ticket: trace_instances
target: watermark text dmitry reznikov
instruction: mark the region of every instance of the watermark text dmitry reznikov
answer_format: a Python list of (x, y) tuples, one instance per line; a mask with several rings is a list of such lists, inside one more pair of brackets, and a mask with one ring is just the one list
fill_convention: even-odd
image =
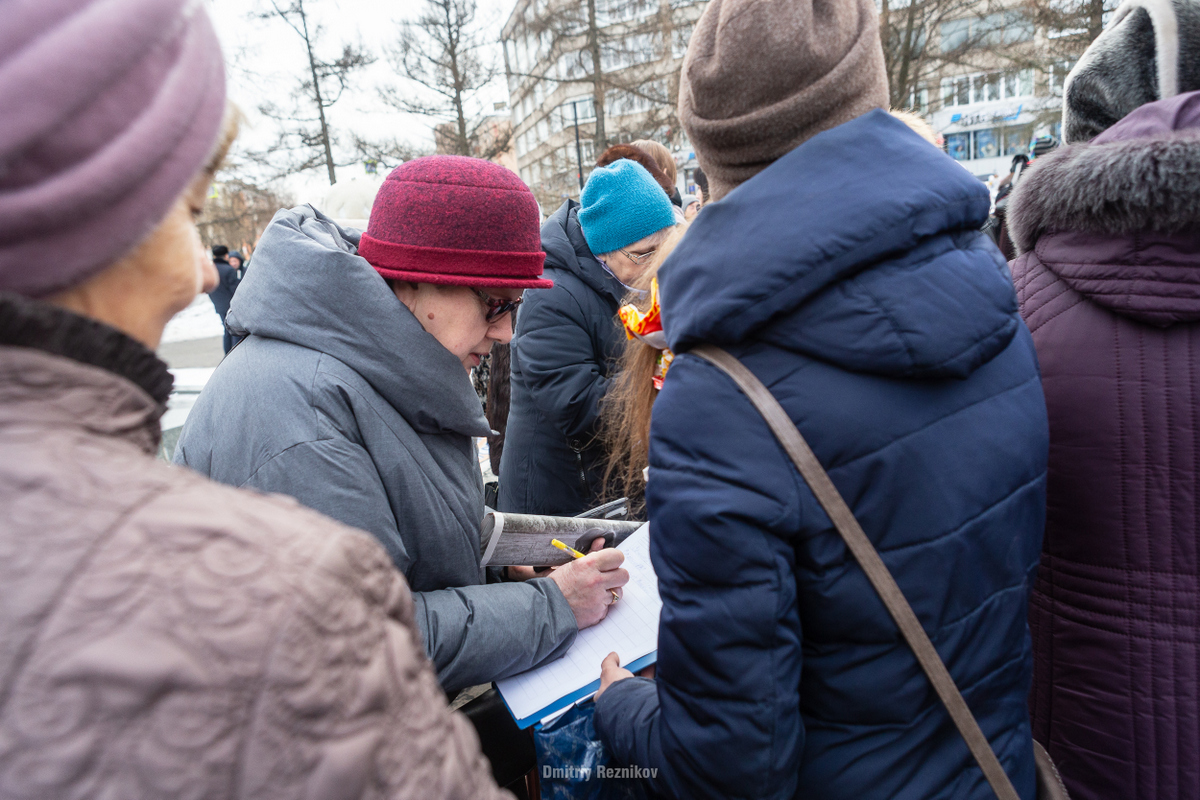
[(601, 765), (594, 768), (582, 768), (570, 766), (564, 767), (552, 767), (548, 765), (542, 765), (542, 779), (548, 779), (569, 780), (573, 781), (597, 779), (643, 779), (657, 777), (658, 768), (646, 768), (635, 765), (624, 767)]

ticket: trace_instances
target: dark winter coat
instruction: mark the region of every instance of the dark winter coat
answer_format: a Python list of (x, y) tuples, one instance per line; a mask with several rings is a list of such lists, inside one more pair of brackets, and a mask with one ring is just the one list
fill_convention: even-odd
[(1196, 93), (1138, 109), (1090, 143), (1072, 145), (1039, 160), (1022, 181), (1010, 203), (1010, 226), (1022, 254), (1012, 265), (1022, 312), (1030, 326), (1041, 366), (1050, 421), (1050, 450), (1046, 538), (1031, 607), (1035, 662), (1031, 707), (1035, 737), (1046, 745), (1075, 800), (1200, 797), (1200, 472), (1200, 96)]
[(224, 321), (230, 307), (231, 302), (238, 284), (238, 278), (237, 271), (225, 259), (214, 259), (213, 263), (218, 273), (219, 279), (217, 286), (208, 294), (218, 316)]
[(307, 206), (277, 212), (255, 253), (255, 272), (247, 274), (227, 318), (233, 332), (249, 335), (218, 367), (186, 420), (174, 459), (222, 483), (287, 494), (339, 521), (372, 533), (384, 546), (413, 589), (424, 644), (448, 691), (510, 675), (562, 654), (574, 639), (576, 624), (572, 610), (553, 580), (486, 585), (480, 568), (480, 528), (483, 512), (482, 481), (472, 437), (489, 433), (479, 401), (458, 359), (427, 333), (371, 266), (355, 253), (358, 238)]
[(568, 200), (542, 225), (542, 246), (546, 253), (545, 276), (555, 281), (553, 289), (526, 291), (511, 349), (510, 408), (501, 465), (499, 507), (504, 511), (572, 516), (598, 504), (601, 497), (605, 452), (596, 436), (599, 407), (625, 339), (615, 315), (625, 292), (621, 284), (597, 261), (588, 248), (577, 218), (579, 203)]
[(763, 419), (727, 376), (686, 351), (700, 341), (726, 346), (769, 387), (798, 426), (891, 570), (953, 676), (1022, 798), (1033, 800), (1035, 775), (1026, 700), (1031, 668), (1026, 602), (1041, 543), (1047, 440), (1045, 410), (1032, 343), (1020, 319), (1007, 265), (979, 228), (989, 211), (984, 186), (889, 114), (878, 109), (810, 139), (701, 213), (660, 273), (666, 334), (677, 356), (654, 408), (647, 493), (652, 554), (662, 596), (657, 681), (634, 679), (615, 684), (597, 703), (596, 727), (621, 762), (659, 769), (658, 786), (677, 798), (947, 798), (983, 800), (995, 797), (880, 600)]

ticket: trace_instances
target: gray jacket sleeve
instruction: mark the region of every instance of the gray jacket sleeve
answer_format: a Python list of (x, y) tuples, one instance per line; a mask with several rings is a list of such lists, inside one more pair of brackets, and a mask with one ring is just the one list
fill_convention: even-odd
[(538, 578), (526, 582), (469, 586), (414, 594), (416, 620), (426, 643), (426, 650), (437, 669), (440, 682), (445, 690), (450, 691), (507, 677), (561, 656), (569, 649), (577, 633), (577, 624), (571, 608), (555, 583), (550, 578)]
[[(573, 641), (577, 630), (575, 615), (555, 583), (547, 578), (518, 583), (465, 586), (427, 592), (414, 592), (415, 616), (426, 652), (435, 667), (443, 689), (451, 691), (515, 674), (563, 654)], [(243, 485), (291, 495), (309, 507), (346, 524), (367, 531), (383, 544), (397, 567), (404, 573), (412, 561), (403, 543), (376, 468), (364, 448), (341, 438), (300, 443), (269, 460)]]

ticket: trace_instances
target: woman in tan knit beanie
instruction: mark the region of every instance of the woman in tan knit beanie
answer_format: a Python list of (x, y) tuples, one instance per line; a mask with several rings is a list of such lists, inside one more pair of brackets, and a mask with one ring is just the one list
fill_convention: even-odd
[(1031, 667), (1026, 601), (1039, 554), (1045, 508), (1047, 422), (1036, 362), (1003, 259), (981, 232), (990, 203), (984, 185), (886, 111), (887, 90), (873, 0), (712, 0), (691, 39), (681, 81), (680, 114), (715, 197), (659, 270), (663, 326), (674, 360), (653, 408), (646, 493), (652, 553), (662, 599), (656, 679), (633, 678), (610, 655), (604, 662), (594, 726), (618, 763), (644, 769), (656, 791), (673, 798), (989, 798), (995, 795), (879, 598), (761, 416), (728, 377), (689, 351), (701, 342), (726, 348), (767, 386), (802, 433), (912, 605), (999, 758), (996, 781), (1007, 778), (1023, 800), (1035, 797), (1035, 768), (1026, 699)]

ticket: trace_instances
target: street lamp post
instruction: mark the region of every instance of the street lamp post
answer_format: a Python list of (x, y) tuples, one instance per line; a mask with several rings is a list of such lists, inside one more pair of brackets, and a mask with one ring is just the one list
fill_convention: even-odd
[(575, 143), (577, 153), (578, 175), (579, 188), (582, 190), (584, 186), (582, 163), (581, 147), (579, 135), (579, 125), (577, 104), (578, 100), (571, 101), (573, 110)]

